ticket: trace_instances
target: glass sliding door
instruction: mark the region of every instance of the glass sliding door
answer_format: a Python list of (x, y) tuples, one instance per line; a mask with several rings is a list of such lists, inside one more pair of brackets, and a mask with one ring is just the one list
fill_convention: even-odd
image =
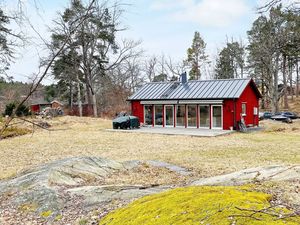
[(144, 124), (147, 125), (152, 125), (153, 123), (153, 106), (151, 105), (145, 105), (144, 108)]
[(174, 126), (174, 107), (170, 105), (166, 105), (165, 108), (165, 126)]
[(188, 127), (197, 127), (197, 105), (188, 105), (187, 109), (188, 111)]
[(177, 105), (176, 112), (176, 126), (185, 126), (185, 105)]
[(200, 128), (210, 128), (210, 109), (209, 105), (201, 105), (199, 106), (200, 122)]
[(155, 116), (154, 125), (163, 125), (163, 106), (161, 105), (155, 105)]
[(212, 106), (212, 128), (218, 128), (222, 129), (222, 106)]

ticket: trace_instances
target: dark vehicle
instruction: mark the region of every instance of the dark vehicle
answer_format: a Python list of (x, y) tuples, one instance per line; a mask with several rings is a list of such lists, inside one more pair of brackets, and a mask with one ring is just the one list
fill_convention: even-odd
[(271, 117), (272, 120), (280, 121), (288, 123), (292, 123), (292, 119), (288, 117), (282, 115), (282, 114), (278, 114)]
[(280, 115), (284, 116), (291, 119), (298, 119), (299, 117), (296, 113), (290, 112), (281, 112)]
[(259, 115), (259, 120), (268, 119), (269, 119), (274, 115), (270, 112), (260, 112)]
[(140, 122), (138, 117), (132, 116), (121, 116), (116, 118), (112, 121), (113, 123), (113, 129), (130, 129), (139, 128), (140, 126)]

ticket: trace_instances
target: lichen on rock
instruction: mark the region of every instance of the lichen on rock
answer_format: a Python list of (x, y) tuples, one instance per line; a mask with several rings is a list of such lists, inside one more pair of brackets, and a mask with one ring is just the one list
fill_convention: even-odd
[(274, 207), (270, 205), (271, 195), (251, 190), (251, 188), (246, 186), (238, 187), (212, 187), (204, 186), (202, 187), (192, 187), (180, 188), (149, 196), (144, 197), (128, 205), (127, 207), (119, 209), (109, 214), (100, 221), (99, 225), (141, 225), (160, 225), (164, 224), (181, 225), (203, 224), (216, 225), (229, 225), (236, 224), (259, 225), (279, 225), (283, 224), (288, 225), (293, 225), (300, 224), (300, 217), (295, 215), (290, 211), (282, 207)]

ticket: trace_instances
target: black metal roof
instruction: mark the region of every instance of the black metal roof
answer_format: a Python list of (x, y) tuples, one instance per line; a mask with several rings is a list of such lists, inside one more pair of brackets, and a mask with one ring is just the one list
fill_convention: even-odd
[[(226, 99), (239, 98), (242, 93), (246, 87), (250, 82), (255, 83), (250, 79), (222, 79), (218, 80), (205, 80), (189, 81), (185, 83), (177, 82), (151, 82), (146, 84), (141, 88), (134, 94), (127, 99), (129, 100), (154, 100), (193, 99)], [(257, 93), (259, 97), (261, 96), (255, 85), (254, 85)]]

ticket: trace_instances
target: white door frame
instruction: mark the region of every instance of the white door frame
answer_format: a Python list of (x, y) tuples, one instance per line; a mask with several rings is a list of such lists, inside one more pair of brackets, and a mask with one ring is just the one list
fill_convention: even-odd
[[(175, 115), (175, 122), (176, 120), (175, 124), (176, 122), (176, 127), (183, 128), (185, 128), (186, 120), (186, 105), (179, 104), (181, 105), (178, 104), (176, 105), (175, 106), (176, 111), (175, 109), (175, 113), (174, 117)], [(185, 112), (184, 125), (182, 125), (178, 126), (177, 115), (177, 110), (178, 106), (184, 106), (185, 110)]]
[(163, 116), (164, 110), (164, 105), (154, 105), (153, 109), (154, 111), (154, 116), (153, 120), (154, 118), (153, 124), (154, 122), (154, 127), (163, 127), (163, 122), (161, 125), (157, 125), (155, 122), (156, 118), (156, 111), (155, 111), (157, 106), (162, 106), (162, 113), (161, 111), (162, 115), (162, 120), (164, 120)]
[[(167, 127), (174, 127), (174, 122), (175, 117), (173, 116), (175, 116), (174, 113), (174, 105), (164, 105), (164, 126)], [(172, 125), (167, 125), (166, 122), (166, 107), (172, 107), (173, 119), (172, 123), (173, 123)]]
[[(210, 105), (202, 105), (202, 104), (197, 107), (199, 107), (198, 112), (199, 116), (198, 114), (199, 118), (199, 128), (204, 129), (210, 129), (211, 119), (211, 110)], [(200, 108), (200, 106), (201, 106), (207, 106), (209, 110), (208, 115), (209, 119), (209, 123), (208, 127), (202, 127), (201, 124)]]
[[(210, 108), (211, 114), (211, 128), (214, 129), (223, 129), (223, 105), (211, 105), (211, 110)], [(221, 107), (221, 127), (214, 127), (213, 124), (213, 107), (217, 106), (215, 107)]]
[[(197, 128), (197, 105), (195, 104), (188, 104), (186, 107), (186, 118), (187, 128)], [(188, 111), (188, 106), (196, 106), (196, 125), (194, 126), (190, 126), (188, 122), (189, 120), (188, 121), (189, 116)]]
[[(154, 123), (153, 118), (154, 110), (153, 112), (154, 108), (154, 105), (144, 105), (144, 123), (145, 125), (146, 117), (146, 112), (145, 107), (147, 106), (151, 106), (152, 108), (152, 113), (151, 118), (152, 116), (152, 120)], [(147, 126), (151, 126), (152, 128), (153, 124), (152, 122), (152, 124), (148, 124)]]

